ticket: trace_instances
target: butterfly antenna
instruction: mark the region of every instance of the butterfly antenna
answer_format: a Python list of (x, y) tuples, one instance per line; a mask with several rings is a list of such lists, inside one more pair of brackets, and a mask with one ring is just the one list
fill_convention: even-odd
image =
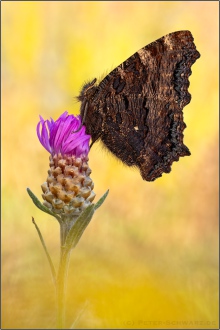
[(82, 122), (80, 126), (76, 131), (72, 131), (71, 133), (75, 133), (79, 132), (84, 124), (85, 119), (86, 117), (88, 106), (88, 101), (85, 106), (84, 114), (83, 117)]
[(95, 141), (91, 142), (91, 143), (89, 147), (91, 150), (91, 148)]

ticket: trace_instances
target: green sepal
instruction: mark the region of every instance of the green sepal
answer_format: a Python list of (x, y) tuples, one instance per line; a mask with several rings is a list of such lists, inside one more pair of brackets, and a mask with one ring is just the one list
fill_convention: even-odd
[(60, 217), (56, 214), (51, 211), (38, 200), (38, 199), (28, 187), (27, 190), (27, 191), (33, 202), (40, 210), (51, 215), (57, 219), (59, 221), (60, 221)]
[(77, 219), (76, 221), (70, 230), (66, 238), (65, 245), (64, 247), (68, 249), (68, 250), (73, 248), (76, 246), (80, 239), (84, 231), (88, 225), (91, 220), (95, 210), (95, 206), (96, 205), (92, 204), (86, 208)]
[(109, 188), (105, 193), (99, 200), (95, 205), (95, 210), (96, 210), (102, 205), (106, 198), (109, 192)]

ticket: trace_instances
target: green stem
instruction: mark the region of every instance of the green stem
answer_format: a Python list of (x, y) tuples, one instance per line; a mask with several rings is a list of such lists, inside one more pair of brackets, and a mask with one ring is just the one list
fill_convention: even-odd
[(56, 287), (57, 310), (57, 328), (60, 329), (64, 329), (65, 327), (65, 323), (66, 291), (66, 283), (68, 274), (69, 262), (71, 250), (66, 248), (65, 245), (64, 247), (66, 237), (68, 233), (68, 228), (67, 223), (64, 222), (60, 223), (60, 233), (61, 245), (60, 258), (60, 262), (57, 276)]
[(52, 277), (55, 287), (56, 285), (56, 274), (54, 266), (51, 258), (49, 254), (45, 243), (42, 235), (39, 228), (36, 223), (33, 217), (32, 216), (32, 221), (36, 229), (38, 234), (44, 250), (50, 266)]

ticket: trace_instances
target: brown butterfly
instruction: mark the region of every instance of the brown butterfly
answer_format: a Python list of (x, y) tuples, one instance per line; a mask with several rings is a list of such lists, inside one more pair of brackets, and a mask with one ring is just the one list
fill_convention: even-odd
[(153, 42), (139, 50), (111, 72), (98, 84), (95, 79), (84, 86), (78, 98), (81, 102), (80, 114), (87, 133), (91, 135), (92, 144), (99, 139), (103, 142), (106, 147), (126, 165), (139, 167), (143, 180), (152, 181), (161, 176), (163, 172), (170, 173), (173, 161), (178, 161), (180, 156), (190, 156), (190, 151), (183, 143), (183, 131), (186, 126), (183, 120), (183, 108), (191, 101), (191, 96), (188, 91), (189, 83), (188, 79), (191, 73), (191, 66), (200, 56), (195, 46), (191, 32), (187, 31), (177, 31), (169, 34)]

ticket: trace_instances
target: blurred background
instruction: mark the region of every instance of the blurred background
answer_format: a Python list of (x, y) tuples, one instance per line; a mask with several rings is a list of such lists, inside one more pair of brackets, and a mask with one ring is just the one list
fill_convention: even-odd
[(168, 33), (186, 29), (191, 31), (201, 56), (193, 66), (189, 90), (192, 96), (191, 103), (184, 108), (184, 120), (188, 126), (184, 132), (184, 140), (192, 154), (173, 164), (171, 174), (165, 174), (154, 182), (144, 182), (138, 171), (125, 166), (104, 150), (100, 144), (94, 144), (90, 154), (90, 161), (97, 199), (109, 188), (110, 192), (106, 201), (95, 215), (71, 257), (67, 299), (67, 327), (84, 328), (144, 328), (155, 329), (202, 328), (207, 329), (218, 328), (218, 90), (218, 60), (219, 52), (218, 39), (218, 2), (211, 1), (187, 2), (178, 1), (146, 2), (70, 2), (54, 1), (32, 2), (21, 1), (17, 2), (2, 2), (2, 232), (2, 328), (24, 329), (45, 328), (55, 328), (55, 313), (54, 290), (49, 267), (31, 218), (33, 216), (40, 228), (56, 267), (59, 259), (59, 225), (52, 217), (39, 211), (32, 203), (26, 191), (27, 186), (41, 199), (41, 185), (47, 176), (49, 154), (40, 144), (36, 135), (36, 127), (40, 113), (45, 119), (51, 117), (55, 119), (66, 110), (78, 115), (80, 104), (74, 101), (84, 83), (95, 77), (99, 78), (104, 76), (143, 46)]

